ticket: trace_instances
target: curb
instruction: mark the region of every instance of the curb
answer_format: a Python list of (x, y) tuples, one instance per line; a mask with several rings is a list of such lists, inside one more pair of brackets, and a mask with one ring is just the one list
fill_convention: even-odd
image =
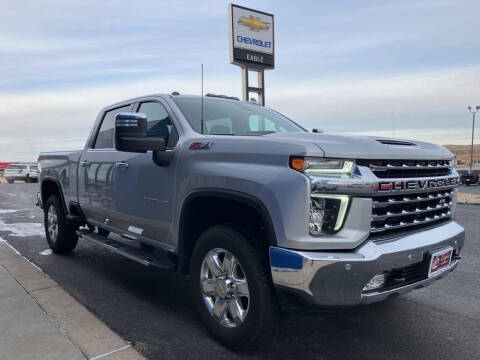
[(120, 337), (75, 299), (37, 266), (25, 258), (14, 248), (4, 240), (0, 238), (0, 265), (4, 267), (25, 291), (47, 315), (88, 360), (94, 360), (104, 359), (109, 360), (135, 359), (142, 360), (146, 359), (134, 349), (131, 344)]
[(463, 192), (459, 192), (458, 195), (457, 202), (458, 204), (471, 205), (480, 205), (480, 195), (476, 194)]
[(480, 202), (476, 201), (472, 202), (465, 201), (467, 202), (457, 202), (458, 204), (467, 205), (478, 205), (476, 206), (480, 205)]

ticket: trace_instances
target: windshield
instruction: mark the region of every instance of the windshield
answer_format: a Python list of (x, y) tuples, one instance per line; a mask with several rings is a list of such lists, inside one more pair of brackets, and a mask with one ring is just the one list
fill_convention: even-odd
[[(207, 134), (224, 135), (262, 135), (277, 132), (305, 132), (305, 130), (277, 112), (259, 105), (243, 103), (239, 101), (219, 99), (204, 98), (203, 105), (204, 127), (203, 133)], [(195, 131), (201, 133), (201, 98), (176, 98), (175, 101), (187, 120)]]

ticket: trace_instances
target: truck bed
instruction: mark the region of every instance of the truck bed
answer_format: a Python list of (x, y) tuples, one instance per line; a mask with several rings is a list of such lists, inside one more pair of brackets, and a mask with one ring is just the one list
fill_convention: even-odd
[(77, 181), (78, 165), (82, 150), (76, 150), (74, 151), (43, 152), (39, 154), (38, 162), (44, 179), (46, 179), (57, 182), (60, 186), (64, 196), (65, 204), (78, 201), (77, 186)]

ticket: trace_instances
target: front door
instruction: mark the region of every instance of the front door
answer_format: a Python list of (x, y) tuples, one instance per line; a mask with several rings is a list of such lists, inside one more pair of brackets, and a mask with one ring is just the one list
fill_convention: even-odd
[[(126, 236), (149, 242), (155, 241), (165, 248), (171, 248), (173, 244), (173, 209), (175, 189), (175, 165), (178, 158), (174, 155), (171, 163), (166, 166), (157, 166), (152, 159), (152, 151), (143, 154), (118, 152), (121, 159), (121, 164), (113, 168), (113, 189), (114, 209), (116, 214), (113, 225), (121, 230)], [(167, 151), (173, 151), (178, 139), (178, 134), (169, 114), (163, 104), (157, 101), (149, 101), (138, 104), (138, 112), (147, 114), (147, 136), (164, 139), (167, 145)]]

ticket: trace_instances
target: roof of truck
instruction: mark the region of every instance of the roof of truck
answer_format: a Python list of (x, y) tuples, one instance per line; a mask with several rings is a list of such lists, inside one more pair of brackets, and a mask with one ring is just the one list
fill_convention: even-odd
[[(163, 93), (145, 95), (137, 97), (124, 100), (104, 107), (104, 109), (107, 109), (121, 106), (125, 104), (134, 102), (139, 101), (146, 98), (152, 98), (156, 97), (165, 98), (169, 98), (173, 99), (178, 98), (200, 98), (202, 95), (182, 94), (176, 91), (171, 92), (173, 93), (167, 94), (161, 94)], [(238, 97), (219, 94), (208, 93), (204, 95), (204, 98), (212, 98), (228, 100), (237, 101), (241, 101)], [(255, 102), (250, 102), (253, 103)]]

